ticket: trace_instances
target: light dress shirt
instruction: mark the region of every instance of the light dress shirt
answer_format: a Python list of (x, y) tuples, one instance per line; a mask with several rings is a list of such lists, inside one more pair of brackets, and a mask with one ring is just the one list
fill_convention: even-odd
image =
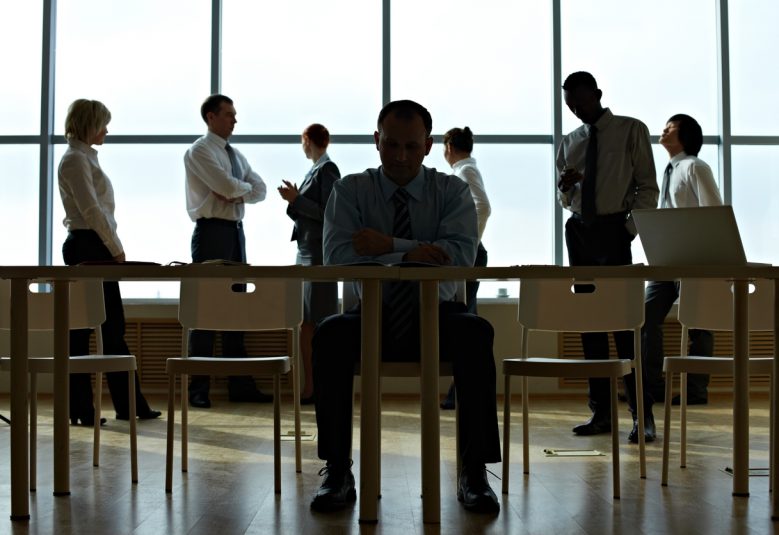
[[(598, 150), (595, 200), (597, 216), (625, 212), (640, 208), (657, 208), (659, 191), (648, 129), (645, 124), (634, 118), (613, 115), (607, 107), (594, 126), (597, 130)], [(586, 154), (590, 133), (590, 125), (583, 124), (575, 130), (564, 136), (557, 153), (556, 166), (559, 174), (565, 167), (572, 167), (584, 175)], [(558, 200), (563, 207), (581, 215), (581, 201), (582, 185), (580, 181), (565, 193), (556, 188)], [(635, 229), (631, 219), (627, 228), (635, 235)]]
[(58, 184), (65, 213), (63, 224), (69, 230), (94, 230), (113, 256), (119, 256), (123, 251), (123, 246), (117, 234), (117, 225), (114, 215), (115, 206), (114, 193), (110, 180), (100, 167), (96, 150), (80, 140), (69, 140), (67, 149), (60, 162), (58, 170)]
[[(445, 250), (451, 259), (451, 265), (470, 267), (474, 264), (478, 242), (477, 218), (472, 198), (465, 182), (453, 176), (422, 166), (418, 175), (404, 187), (409, 194), (408, 208), (413, 239), (393, 238), (393, 251), (379, 256), (359, 256), (354, 249), (352, 239), (354, 233), (364, 228), (370, 228), (387, 235), (393, 236), (394, 206), (392, 198), (398, 186), (379, 169), (368, 169), (362, 173), (349, 175), (335, 182), (325, 213), (323, 244), (325, 266), (361, 262), (377, 262), (390, 265), (402, 262), (404, 254), (422, 243), (433, 244)], [(452, 300), (456, 292), (456, 281), (446, 281), (439, 284), (439, 296), (442, 301)]]
[(474, 158), (469, 157), (460, 160), (454, 163), (452, 167), (454, 175), (458, 177), (467, 183), (474, 201), (477, 216), (479, 241), (481, 241), (488, 219), (491, 214), (491, 208), (481, 174), (478, 169)]
[[(682, 152), (671, 158), (670, 163), (673, 169), (670, 175), (666, 198), (660, 198), (660, 208), (677, 208), (707, 206), (717, 206), (722, 205), (722, 199), (711, 169), (705, 162), (697, 157)], [(660, 191), (666, 191), (664, 184)]]
[[(225, 148), (227, 140), (209, 131), (206, 135), (198, 139), (187, 151), (184, 157), (186, 176), (186, 200), (187, 210), (191, 220), (195, 221), (200, 218), (217, 218), (234, 221), (241, 221), (244, 215), (244, 204), (260, 202), (265, 199), (267, 188), (261, 177), (252, 170), (247, 160), (236, 148), (232, 147), (240, 168), (235, 172), (240, 179), (234, 177), (229, 156)], [(242, 202), (230, 202), (219, 199), (213, 192), (229, 199), (241, 198)]]

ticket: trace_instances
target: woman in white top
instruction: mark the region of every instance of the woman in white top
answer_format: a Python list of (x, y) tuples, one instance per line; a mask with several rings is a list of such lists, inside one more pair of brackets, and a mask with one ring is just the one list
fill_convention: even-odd
[[(69, 145), (60, 163), (58, 171), (58, 184), (65, 212), (64, 224), (69, 232), (62, 249), (65, 263), (69, 266), (89, 261), (106, 262), (125, 262), (125, 253), (116, 231), (117, 226), (114, 216), (114, 195), (111, 183), (99, 165), (96, 150), (91, 146), (103, 144), (111, 117), (109, 110), (99, 101), (80, 99), (70, 105), (65, 123), (65, 136)], [(131, 354), (124, 339), (125, 319), (118, 282), (103, 282), (106, 320), (101, 327), (105, 354)], [(92, 426), (94, 422), (93, 398), (89, 374), (70, 374), (70, 423)], [(126, 372), (112, 372), (106, 376), (117, 419), (129, 419), (129, 398)], [(70, 355), (88, 355), (90, 330), (71, 330), (70, 341)], [(136, 373), (136, 392), (137, 414), (140, 419), (157, 418), (161, 413), (150, 408), (140, 389), (140, 381)]]
[[(481, 174), (476, 165), (476, 161), (471, 155), (473, 148), (473, 134), (470, 128), (467, 126), (463, 128), (452, 128), (444, 134), (444, 157), (452, 168), (453, 174), (467, 183), (474, 201), (477, 216), (479, 239), (477, 254), (474, 266), (483, 267), (487, 265), (488, 255), (481, 241), (491, 209)], [(468, 312), (477, 314), (477, 293), (479, 285), (479, 281), (466, 281), (466, 301)], [(454, 409), (454, 383), (452, 383), (446, 398), (440, 406), (445, 409)]]

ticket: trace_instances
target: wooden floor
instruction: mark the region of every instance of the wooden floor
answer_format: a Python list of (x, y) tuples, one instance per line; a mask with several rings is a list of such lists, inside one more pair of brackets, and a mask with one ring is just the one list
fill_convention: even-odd
[[(140, 482), (131, 486), (126, 423), (110, 418), (103, 434), (102, 467), (91, 468), (91, 429), (71, 427), (71, 497), (52, 497), (51, 401), (43, 399), (39, 425), (39, 490), (31, 495), (31, 521), (10, 522), (9, 426), (0, 424), (0, 534), (52, 533), (105, 534), (307, 534), (376, 533), (409, 535), (426, 533), (599, 534), (609, 533), (644, 534), (766, 534), (778, 530), (771, 520), (767, 477), (750, 478), (751, 498), (731, 497), (732, 478), (722, 470), (730, 464), (731, 401), (716, 397), (708, 407), (692, 407), (688, 469), (678, 469), (678, 427), (672, 437), (673, 453), (669, 488), (660, 487), (661, 441), (648, 445), (648, 479), (638, 479), (637, 447), (627, 443), (628, 419), (626, 405), (621, 404), (622, 442), (622, 500), (612, 500), (610, 436), (574, 437), (569, 430), (588, 416), (584, 399), (535, 400), (531, 431), (531, 475), (523, 476), (521, 468), (521, 423), (515, 412), (510, 494), (500, 496), (501, 513), (496, 517), (467, 514), (455, 499), (453, 413), (442, 412), (442, 516), (440, 525), (427, 526), (422, 523), (419, 454), (419, 411), (416, 399), (392, 398), (384, 400), (382, 488), (378, 525), (358, 525), (358, 507), (330, 515), (313, 514), (309, 509), (310, 497), (320, 483), (315, 442), (303, 442), (303, 474), (294, 474), (294, 443), (283, 442), (282, 495), (275, 496), (272, 489), (271, 405), (232, 404), (217, 398), (212, 409), (191, 411), (190, 468), (183, 476), (176, 466), (173, 494), (164, 494), (165, 419), (139, 424)], [(768, 415), (766, 398), (752, 399), (751, 466), (765, 468), (768, 463)], [(543, 448), (592, 448), (608, 453), (602, 457), (545, 458)], [(304, 408), (304, 430), (315, 431), (313, 408)], [(286, 403), (284, 431), (291, 429), (291, 411)], [(0, 413), (8, 415), (8, 397), (0, 398)], [(492, 487), (499, 493), (501, 482), (490, 475)], [(359, 451), (355, 451), (355, 475), (359, 474)], [(151, 403), (159, 409), (165, 405), (161, 397)], [(501, 464), (489, 467), (500, 477)]]

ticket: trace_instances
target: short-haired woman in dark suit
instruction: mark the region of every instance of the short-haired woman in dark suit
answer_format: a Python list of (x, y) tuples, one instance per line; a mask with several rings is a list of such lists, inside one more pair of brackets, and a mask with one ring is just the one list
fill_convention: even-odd
[[(307, 158), (314, 163), (299, 187), (295, 184), (285, 180), (278, 190), (282, 198), (288, 202), (287, 214), (295, 223), (292, 239), (298, 243), (297, 263), (303, 265), (323, 265), (323, 248), (322, 239), (325, 208), (335, 181), (340, 179), (340, 172), (335, 163), (331, 161), (326, 151), (330, 140), (329, 132), (323, 125), (315, 123), (308, 126), (304, 131), (301, 137), (302, 148)], [(337, 282), (304, 282), (304, 321), (301, 327), (300, 346), (305, 375), (305, 382), (301, 397), (304, 404), (313, 402), (313, 386), (311, 360), (311, 343), (315, 324), (325, 317), (338, 313)]]

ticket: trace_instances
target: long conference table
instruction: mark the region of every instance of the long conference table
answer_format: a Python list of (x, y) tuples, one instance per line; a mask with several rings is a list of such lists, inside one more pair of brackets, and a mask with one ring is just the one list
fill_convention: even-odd
[[(321, 281), (327, 280), (360, 281), (362, 285), (362, 312), (361, 415), (375, 415), (378, 411), (381, 302), (382, 281), (420, 280), (421, 322), (421, 396), (423, 519), (425, 523), (440, 523), (440, 435), (438, 377), (438, 282), (442, 280), (471, 280), (567, 279), (585, 281), (601, 278), (630, 278), (646, 280), (677, 280), (683, 278), (708, 278), (734, 281), (734, 361), (733, 496), (749, 496), (749, 473), (748, 284), (753, 279), (773, 279), (775, 283), (774, 339), (779, 341), (779, 266), (695, 266), (673, 267), (644, 266), (594, 267), (528, 266), (478, 268), (369, 266), (230, 266), (199, 264), (172, 266), (122, 264), (101, 266), (0, 266), (0, 279), (11, 279), (11, 520), (29, 520), (28, 395), (27, 379), (28, 367), (28, 286), (33, 281), (49, 281), (53, 284), (54, 302), (54, 496), (70, 495), (68, 403), (69, 283), (74, 280), (97, 278), (121, 281), (177, 280), (191, 278), (218, 278), (247, 279), (276, 278)], [(360, 523), (378, 522), (379, 470), (379, 425), (373, 417), (360, 418)], [(776, 341), (771, 386), (771, 408), (772, 434), (779, 426), (779, 396), (775, 395), (775, 378), (779, 370)], [(772, 519), (779, 519), (779, 493), (772, 492)], [(779, 489), (779, 474), (771, 467), (771, 488)], [(772, 436), (771, 460), (779, 459), (779, 446)]]

